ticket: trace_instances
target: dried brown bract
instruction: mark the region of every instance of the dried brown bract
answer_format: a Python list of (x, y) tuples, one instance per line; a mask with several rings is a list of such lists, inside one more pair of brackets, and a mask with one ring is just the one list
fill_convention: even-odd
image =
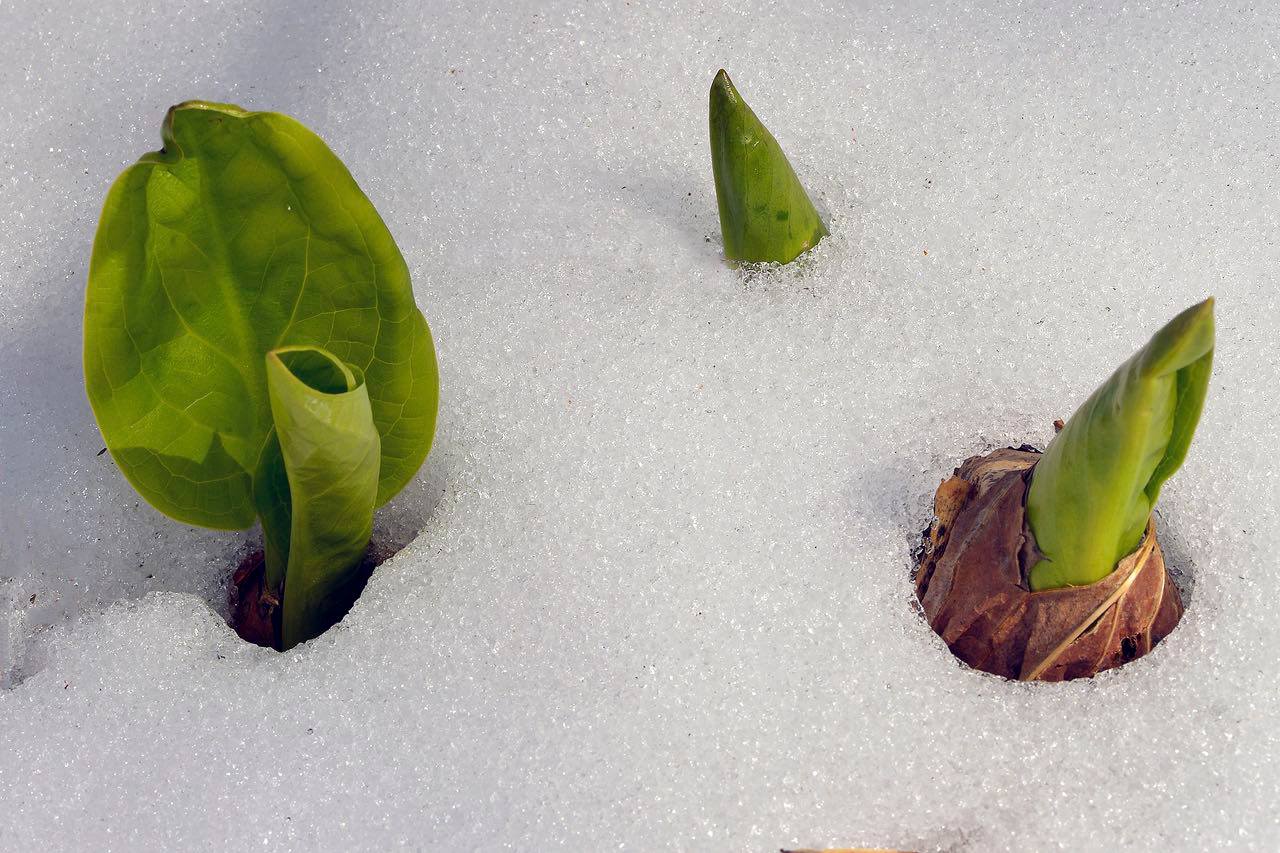
[(1179, 592), (1167, 572), (1152, 520), (1138, 549), (1124, 558), (1108, 576), (1090, 585), (1031, 592), (1026, 574), (1039, 558), (1023, 509), (1031, 472), (1040, 454), (1021, 450), (1004, 449), (968, 459), (936, 492), (934, 521), (926, 536), (924, 552), (916, 578), (916, 590), (927, 620), (956, 656), (972, 667), (1011, 679), (1057, 681), (1090, 676), (1144, 655), (1173, 629), (1182, 615)]

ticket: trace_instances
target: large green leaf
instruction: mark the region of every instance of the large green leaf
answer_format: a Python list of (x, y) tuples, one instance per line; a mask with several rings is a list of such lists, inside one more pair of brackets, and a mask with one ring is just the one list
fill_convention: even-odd
[(1043, 558), (1030, 570), (1030, 586), (1036, 590), (1092, 583), (1108, 575), (1119, 561), (1138, 546), (1163, 482), (1182, 464), (1201, 413), (1210, 375), (1214, 343), (1213, 298), (1185, 310), (1154, 335), (1150, 342), (1116, 370), (1076, 411), (1035, 466), (1027, 499), (1028, 522)]
[(736, 262), (768, 262), (787, 263), (819, 242), (828, 232), (776, 140), (741, 97), (723, 68), (714, 79), (710, 92), (710, 143), (713, 171), (726, 258)]
[(283, 579), (282, 649), (288, 649), (325, 631), (354, 597), (343, 593), (368, 544), (379, 477), (380, 438), (373, 422), (367, 387), (357, 372), (325, 351), (309, 347), (289, 347), (268, 352), (265, 362), (270, 405), (276, 429), (263, 455), (273, 460), (260, 466), (259, 506), (266, 538), (268, 589), (278, 590)]
[(381, 445), (377, 504), (392, 498), (416, 472), (431, 446), (437, 405), (438, 376), (431, 334), (414, 301), (406, 265), (387, 228), (343, 164), (316, 135), (286, 116), (201, 101), (171, 107), (163, 126), (164, 149), (144, 156), (118, 178), (107, 197), (95, 241), (89, 275), (85, 331), (85, 366), (88, 395), (107, 444), (126, 477), (152, 505), (181, 521), (219, 528), (245, 528), (255, 519), (252, 478), (272, 428), (265, 369), (267, 351), (291, 345), (318, 346), (363, 372)]

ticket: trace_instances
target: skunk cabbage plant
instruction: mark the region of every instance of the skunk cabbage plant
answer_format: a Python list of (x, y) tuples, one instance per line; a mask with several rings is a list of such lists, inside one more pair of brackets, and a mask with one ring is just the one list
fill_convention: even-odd
[(243, 529), (262, 519), (268, 589), (281, 603), (282, 647), (289, 648), (328, 627), (334, 590), (348, 580), (369, 542), (373, 510), (399, 492), (419, 468), (431, 447), (437, 407), (438, 375), (431, 333), (413, 298), (408, 269), (386, 226), (342, 163), (319, 137), (289, 117), (206, 102), (186, 102), (170, 109), (162, 127), (163, 148), (126, 169), (108, 193), (95, 239), (88, 281), (85, 326), (85, 370), (88, 396), (106, 442), (125, 477), (152, 506), (182, 522), (222, 529)]
[(818, 243), (828, 232), (776, 140), (741, 97), (723, 68), (716, 76), (710, 89), (710, 148), (725, 254), (729, 261), (787, 263)]
[(1123, 364), (1077, 410), (1034, 467), (1026, 504), (1028, 522), (1042, 557), (1030, 570), (1029, 580), (1032, 591), (1091, 584), (1110, 574), (1120, 560), (1138, 547), (1163, 483), (1182, 463), (1201, 413), (1209, 378), (1214, 347), (1213, 298), (1183, 311), (1153, 336), (1149, 343)]

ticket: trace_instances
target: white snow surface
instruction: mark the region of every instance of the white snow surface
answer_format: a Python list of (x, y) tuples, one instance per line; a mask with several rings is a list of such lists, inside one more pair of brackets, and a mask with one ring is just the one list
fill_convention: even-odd
[[(112, 2), (0, 3), (0, 733), (0, 847), (7, 849), (775, 850), (793, 846), (880, 846), (922, 851), (1280, 850), (1280, 633), (1277, 270), (1280, 266), (1280, 24), (1266, 3), (995, 4), (725, 3)], [(84, 395), (80, 359), (84, 279), (97, 216), (110, 181), (158, 140), (165, 107), (194, 97), (289, 113), (319, 133), (346, 162), (396, 235), (437, 342), (443, 395), (436, 444), (421, 475), (378, 519), (382, 538), (413, 543), (377, 572), (351, 615), (327, 635), (284, 655), (246, 645), (225, 625), (226, 576), (256, 536), (188, 529), (140, 503), (103, 448)], [(1037, 443), (1166, 319), (1209, 294), (1217, 296), (1218, 350), (1205, 413), (1186, 465), (1167, 485), (1157, 512), (1169, 558), (1191, 587), (1185, 620), (1151, 656), (1087, 682), (1020, 686), (960, 667), (913, 609), (909, 569), (935, 486), (964, 456), (1005, 444)], [(721, 66), (780, 140), (833, 232), (802, 264), (746, 276), (723, 263), (707, 142), (707, 87)]]

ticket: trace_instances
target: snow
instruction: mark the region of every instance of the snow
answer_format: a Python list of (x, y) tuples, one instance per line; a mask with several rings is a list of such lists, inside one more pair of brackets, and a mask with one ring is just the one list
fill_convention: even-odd
[[(0, 688), (2, 848), (137, 850), (265, 845), (268, 849), (773, 850), (786, 846), (881, 846), (926, 851), (1278, 849), (1280, 845), (1280, 694), (1273, 667), (1280, 644), (1276, 344), (1278, 32), (1270, 10), (1238, 4), (1016, 5), (657, 3), (375, 3), (78, 3), (0, 5), (0, 365)], [(225, 625), (224, 579), (253, 536), (187, 529), (141, 504), (105, 454), (82, 389), (80, 330), (85, 269), (100, 204), (114, 175), (158, 142), (165, 107), (195, 96), (290, 113), (316, 131), (342, 156), (397, 236), (437, 342), (442, 374), (441, 429), (424, 472), (378, 520), (384, 538), (412, 544), (378, 571), (348, 619), (324, 637), (283, 655), (244, 645)], [(1206, 410), (1186, 466), (1167, 484), (1157, 513), (1169, 559), (1193, 585), (1184, 622), (1150, 657), (1085, 683), (1019, 686), (961, 669), (912, 608), (908, 570), (934, 487), (966, 455), (1003, 444), (1046, 443), (1052, 426), (1171, 315), (1211, 293), (1218, 298), (1218, 352)], [(706, 135), (706, 88), (722, 66), (782, 144), (833, 232), (800, 266), (743, 276), (722, 263)]]

